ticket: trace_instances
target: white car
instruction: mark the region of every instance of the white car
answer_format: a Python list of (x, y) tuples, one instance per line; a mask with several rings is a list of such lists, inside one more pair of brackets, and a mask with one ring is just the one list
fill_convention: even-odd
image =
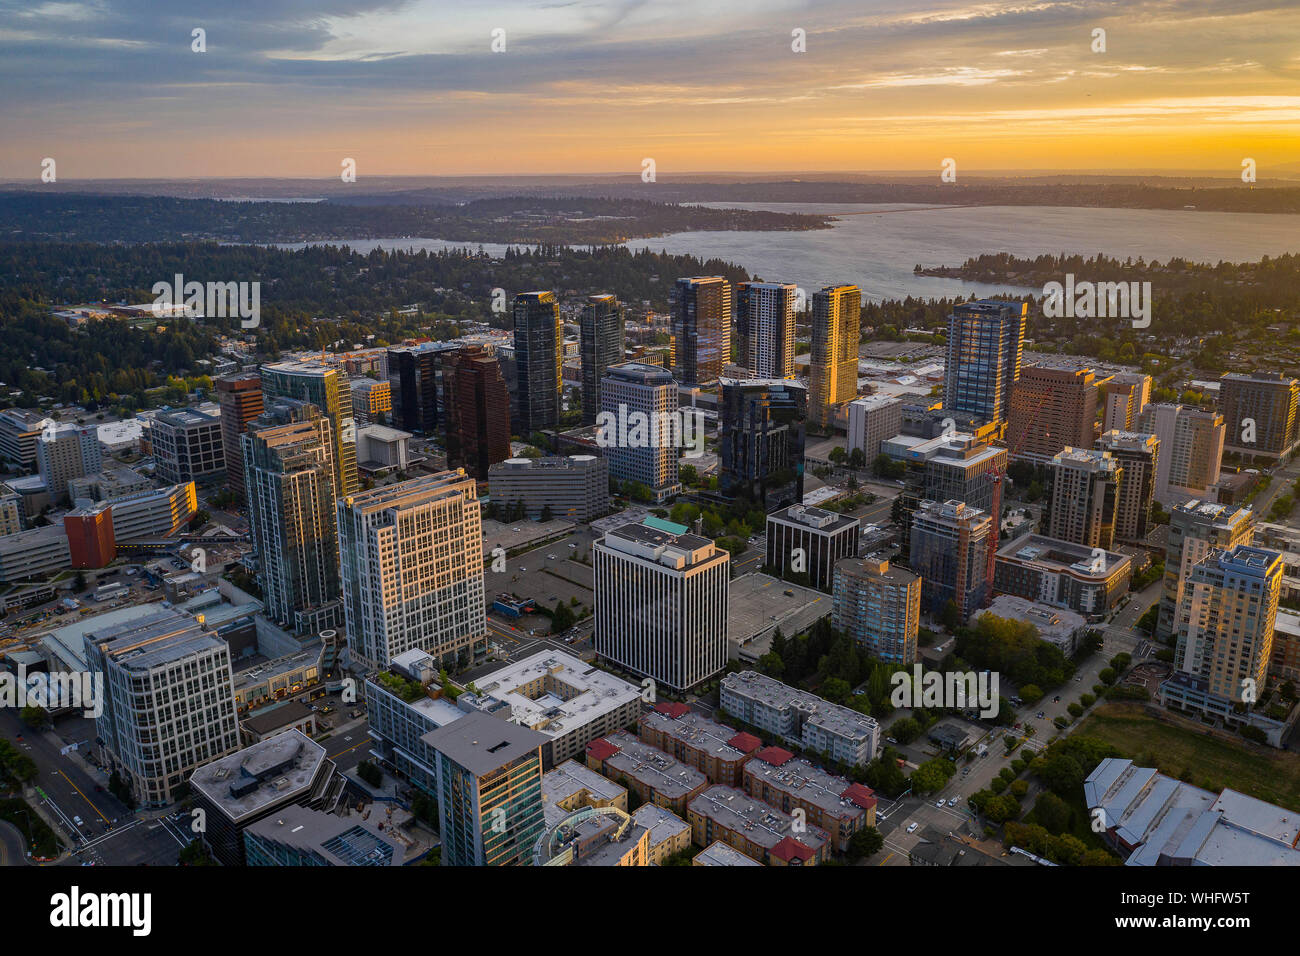
[(958, 802), (958, 798), (956, 797), (950, 798), (947, 805), (950, 807), (955, 807)]
[(936, 808), (942, 808), (946, 805), (944, 799), (940, 799), (935, 804)]
[(918, 822), (913, 822), (907, 827), (906, 832), (910, 834), (916, 831), (918, 827)]

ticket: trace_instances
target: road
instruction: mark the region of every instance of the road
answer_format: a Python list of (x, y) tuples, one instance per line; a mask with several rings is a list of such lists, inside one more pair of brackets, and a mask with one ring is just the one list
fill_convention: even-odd
[(30, 865), (27, 855), (27, 849), (26, 842), (20, 830), (6, 821), (0, 821), (0, 867)]

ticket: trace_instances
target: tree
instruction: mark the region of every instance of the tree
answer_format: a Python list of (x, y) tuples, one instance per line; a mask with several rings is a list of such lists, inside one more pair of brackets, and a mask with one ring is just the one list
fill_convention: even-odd
[(847, 457), (845, 450), (842, 446), (835, 446), (828, 455), (830, 461), (838, 465), (843, 464)]
[(543, 506), (540, 516), (540, 521), (544, 523), (549, 522), (553, 520), (553, 513), (550, 505), (548, 504)]
[(51, 725), (52, 720), (48, 711), (41, 707), (30, 705), (22, 708), (20, 712), (20, 718), (23, 723), (34, 729), (43, 729)]
[(926, 794), (934, 792), (942, 788), (955, 771), (955, 765), (949, 760), (942, 758), (935, 758), (921, 765), (911, 774), (910, 781), (914, 792), (918, 794)]
[(868, 826), (854, 833), (849, 842), (849, 856), (855, 860), (869, 858), (879, 851), (884, 845), (883, 837), (875, 827)]
[(889, 734), (902, 744), (909, 744), (921, 735), (922, 729), (919, 723), (912, 716), (896, 720), (889, 728)]
[(575, 622), (575, 618), (571, 609), (562, 602), (558, 602), (552, 617), (550, 633), (555, 634), (559, 634), (567, 630), (573, 626)]
[(960, 610), (955, 600), (949, 599), (943, 606), (940, 617), (941, 623), (951, 631), (961, 624), (961, 619)]

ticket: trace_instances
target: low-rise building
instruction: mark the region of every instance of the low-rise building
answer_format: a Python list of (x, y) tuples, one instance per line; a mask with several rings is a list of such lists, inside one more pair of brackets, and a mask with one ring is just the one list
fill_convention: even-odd
[(678, 815), (684, 815), (689, 801), (708, 786), (709, 782), (704, 773), (695, 767), (676, 760), (663, 751), (623, 731), (590, 742), (586, 752), (587, 766), (636, 793), (643, 803), (662, 807)]
[(724, 842), (718, 840), (699, 852), (692, 860), (692, 866), (762, 866), (762, 864)]
[(854, 834), (867, 827), (875, 827), (877, 799), (870, 788), (829, 772), (780, 747), (768, 746), (757, 752), (744, 767), (744, 791), (789, 815), (797, 809), (804, 812), (806, 821), (828, 832), (839, 851), (846, 852)]
[(733, 728), (709, 719), (691, 710), (685, 703), (661, 703), (642, 716), (638, 724), (638, 733), (642, 740), (682, 762), (701, 771), (711, 783), (738, 787), (742, 780), (743, 766), (752, 754), (761, 747), (761, 740), (751, 734), (738, 732)]
[(598, 773), (576, 760), (568, 760), (542, 775), (542, 796), (547, 825), (553, 826), (574, 812), (585, 807), (616, 807), (627, 811), (627, 790), (612, 780)]
[(410, 848), (398, 838), (393, 829), (381, 830), (379, 821), (358, 816), (340, 816), (292, 804), (250, 825), (243, 831), (244, 853), (247, 866), (399, 866), (409, 862)]
[(542, 518), (548, 513), (553, 518), (579, 522), (588, 522), (607, 513), (610, 507), (608, 460), (592, 455), (575, 455), (537, 458), (513, 458), (491, 465), (489, 469), (489, 491), (492, 502), (499, 508), (509, 509), (520, 503), (528, 518)]
[(638, 825), (646, 828), (649, 832), (647, 853), (651, 865), (663, 865), (668, 858), (685, 851), (691, 846), (691, 829), (689, 824), (679, 816), (659, 806), (647, 803), (637, 808), (632, 815), (634, 822)]
[(851, 766), (863, 766), (874, 758), (879, 742), (879, 725), (874, 718), (792, 687), (756, 671), (745, 671), (727, 675), (721, 682), (721, 709), (738, 719), (813, 753), (825, 754), (832, 760)]
[(1118, 552), (1094, 548), (1030, 533), (1004, 543), (995, 556), (994, 594), (1011, 594), (1035, 601), (1072, 610), (1091, 620), (1098, 619), (1116, 606), (1127, 592), (1132, 573), (1132, 557)]
[(0, 581), (18, 581), (47, 575), (69, 568), (71, 560), (68, 537), (62, 522), (15, 533), (0, 537)]
[(796, 822), (795, 818), (730, 786), (714, 785), (693, 799), (688, 808), (688, 821), (691, 825), (693, 842), (703, 848), (720, 841), (766, 865), (816, 865), (827, 860), (831, 850), (830, 835), (820, 828)]
[(1154, 769), (1138, 767), (1129, 759), (1105, 758), (1094, 769), (1083, 785), (1085, 802), (1093, 819), (1103, 821), (1105, 839), (1126, 857), (1129, 866), (1300, 866), (1300, 819), (1295, 812), (1226, 788), (1217, 794), (1168, 777)]
[(987, 609), (976, 612), (972, 617), (972, 623), (987, 613), (1005, 619), (1024, 622), (1034, 625), (1041, 639), (1056, 646), (1068, 658), (1072, 657), (1081, 646), (1081, 642), (1087, 632), (1087, 622), (1083, 616), (1067, 609), (1042, 604), (1014, 595), (1003, 594), (997, 596)]
[(206, 824), (203, 839), (216, 858), (225, 866), (243, 866), (246, 862), (243, 832), (255, 822), (266, 819), (283, 808), (295, 805), (328, 812), (334, 809), (342, 797), (345, 781), (323, 747), (296, 729), (260, 741), (198, 769), (190, 779), (196, 805), (205, 812)]

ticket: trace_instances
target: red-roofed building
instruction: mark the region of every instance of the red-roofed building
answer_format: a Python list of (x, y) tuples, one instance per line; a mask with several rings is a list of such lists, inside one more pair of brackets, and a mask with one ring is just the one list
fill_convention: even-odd
[(726, 742), (731, 746), (745, 754), (750, 754), (762, 747), (762, 742), (760, 738), (746, 732), (740, 732)]
[(672, 719), (678, 719), (684, 716), (690, 712), (690, 708), (686, 703), (670, 702), (657, 703), (653, 710), (664, 715)]
[(799, 841), (791, 837), (786, 837), (769, 852), (770, 865), (776, 866), (791, 865), (803, 866), (809, 863), (815, 855), (812, 849)]
[(590, 742), (586, 749), (587, 765), (591, 769), (601, 773), (603, 762), (608, 758), (619, 752), (619, 748), (603, 737)]
[(779, 747), (767, 747), (752, 756), (744, 768), (743, 789), (749, 795), (787, 814), (802, 810), (807, 823), (827, 831), (839, 852), (846, 852), (854, 834), (863, 828), (875, 825), (876, 800), (871, 789), (830, 772)]
[(865, 810), (870, 812), (870, 821), (867, 825), (874, 826), (875, 818), (874, 812), (878, 802), (870, 788), (860, 783), (853, 783), (841, 794), (841, 798), (848, 800)]
[(740, 788), (744, 764), (754, 751), (762, 746), (761, 740), (703, 716), (680, 704), (662, 704), (642, 715), (638, 723), (638, 734), (642, 740), (679, 761), (701, 771), (711, 783)]
[(777, 746), (768, 746), (754, 754), (754, 758), (764, 761), (769, 764), (779, 767), (793, 758), (793, 753)]

